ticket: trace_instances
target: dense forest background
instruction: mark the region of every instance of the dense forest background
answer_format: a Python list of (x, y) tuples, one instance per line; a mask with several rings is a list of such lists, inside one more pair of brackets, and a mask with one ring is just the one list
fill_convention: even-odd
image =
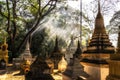
[[(0, 3), (0, 42), (2, 43), (5, 37), (7, 38), (7, 42), (9, 46), (8, 51), (9, 49), (9, 55), (11, 55), (11, 59), (15, 57), (17, 57), (22, 53), (25, 48), (25, 45), (28, 40), (30, 42), (30, 46), (31, 52), (34, 56), (40, 54), (42, 54), (51, 53), (53, 49), (56, 36), (58, 36), (59, 41), (59, 45), (61, 49), (63, 48), (67, 48), (71, 40), (71, 36), (73, 36), (75, 41), (80, 37), (82, 37), (82, 41), (81, 42), (83, 47), (86, 46), (86, 45), (92, 34), (94, 27), (94, 22), (97, 11), (97, 8), (98, 0), (92, 0), (85, 4), (84, 1), (81, 3), (81, 0), (73, 0), (75, 1), (67, 0), (1, 0)], [(105, 19), (104, 18), (105, 26), (107, 31), (110, 36), (111, 42), (115, 43), (116, 44), (118, 30), (118, 26), (120, 26), (120, 6), (117, 4), (120, 4), (120, 0), (102, 0), (100, 1), (101, 5), (101, 11)], [(82, 25), (80, 22), (82, 16)], [(82, 3), (82, 10), (80, 9), (81, 5)], [(79, 33), (83, 32), (82, 33), (82, 34)]]

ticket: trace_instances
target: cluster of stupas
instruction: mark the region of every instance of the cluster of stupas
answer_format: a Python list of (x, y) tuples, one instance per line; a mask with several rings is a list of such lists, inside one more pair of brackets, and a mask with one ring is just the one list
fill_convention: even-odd
[[(26, 73), (26, 78), (36, 79), (41, 79), (48, 80), (46, 79), (53, 80), (54, 80), (52, 76), (49, 74), (53, 74), (56, 69), (59, 71), (57, 72), (62, 72), (63, 78), (63, 80), (81, 80), (85, 79), (87, 80), (91, 80), (93, 79), (89, 76), (93, 76), (88, 74), (84, 71), (84, 66), (79, 62), (81, 61), (86, 63), (101, 64), (107, 64), (107, 60), (111, 59), (110, 58), (110, 55), (114, 53), (115, 51), (114, 46), (113, 48), (111, 41), (110, 43), (109, 37), (105, 29), (103, 15), (102, 17), (100, 6), (100, 2), (98, 2), (98, 12), (95, 21), (95, 28), (91, 39), (90, 40), (89, 45), (88, 45), (86, 50), (82, 52), (81, 48), (80, 47), (80, 43), (78, 39), (78, 41), (77, 48), (75, 49), (73, 41), (74, 41), (72, 36), (71, 41), (71, 42), (68, 49), (67, 48), (67, 52), (63, 54), (59, 48), (58, 42), (58, 38), (56, 36), (55, 45), (53, 52), (46, 56), (46, 59), (45, 57), (43, 58), (40, 54), (32, 64), (30, 68), (30, 70), (27, 75)], [(117, 51), (119, 52), (119, 47)], [(109, 78), (111, 74), (107, 77)], [(95, 68), (91, 69), (94, 70), (94, 69)], [(112, 73), (111, 70), (110, 72)], [(38, 76), (41, 75), (43, 76)], [(97, 66), (99, 67), (101, 66)], [(97, 68), (99, 69), (101, 68)], [(99, 78), (98, 80), (100, 80)]]
[[(95, 74), (100, 72), (100, 74), (97, 78), (97, 80), (103, 80), (101, 79), (103, 78), (99, 79), (101, 76), (101, 64), (105, 64), (108, 65), (109, 63), (109, 74), (106, 78), (106, 80), (120, 80), (120, 69), (119, 71), (120, 63), (120, 26), (119, 28), (118, 45), (117, 50), (115, 55), (115, 49), (109, 39), (109, 37), (105, 29), (103, 16), (102, 16), (100, 7), (100, 3), (98, 0), (98, 12), (95, 21), (95, 28), (91, 39), (90, 40), (89, 45), (88, 45), (86, 50), (82, 52), (81, 47), (79, 40), (78, 41), (77, 47), (74, 46), (73, 37), (71, 38), (71, 42), (68, 48), (66, 53), (62, 53), (60, 49), (59, 48), (58, 39), (56, 36), (54, 51), (45, 57), (41, 56), (43, 55), (38, 55), (36, 59), (35, 60), (33, 59), (31, 54), (30, 51), (29, 43), (27, 42), (26, 48), (23, 54), (19, 57), (21, 60), (21, 65), (20, 63), (22, 73), (26, 74), (25, 75), (26, 80), (55, 80), (51, 74), (52, 74), (62, 73), (62, 76), (63, 80), (96, 80), (96, 79), (92, 79), (91, 76), (99, 75), (99, 74)], [(87, 73), (84, 69), (84, 65), (80, 64), (83, 62), (92, 64), (92, 67), (90, 64), (89, 68), (90, 67), (89, 71), (99, 70), (99, 72), (96, 71), (95, 73), (91, 74)], [(7, 57), (4, 57), (5, 61), (7, 62)], [(54, 70), (58, 70), (58, 72), (56, 73), (56, 72), (54, 73)], [(0, 58), (1, 60), (1, 56), (0, 54)], [(6, 51), (6, 46), (5, 48)], [(6, 45), (6, 43), (4, 44)], [(100, 68), (98, 68), (99, 66)], [(114, 66), (115, 65), (117, 66)]]
[[(74, 56), (70, 59), (74, 62), (73, 63), (71, 62), (68, 63), (65, 58), (65, 54), (63, 54), (59, 48), (58, 42), (58, 38), (56, 37), (54, 50), (53, 51), (51, 54), (46, 56), (47, 57), (43, 57), (40, 55), (38, 56), (35, 61), (31, 64), (30, 69), (30, 70), (26, 75), (26, 80), (30, 80), (29, 79), (33, 80), (33, 79), (37, 80), (39, 79), (46, 80), (50, 79), (48, 80), (53, 80), (53, 76), (52, 78), (51, 74), (57, 74), (53, 72), (55, 71), (53, 70), (56, 70), (61, 73), (63, 73), (63, 77), (62, 75), (63, 79), (64, 77), (65, 76), (71, 80), (73, 80), (73, 78), (76, 79), (78, 78), (79, 80), (80, 76), (86, 77), (86, 78), (90, 76), (86, 73), (85, 73), (83, 68), (84, 68), (80, 63), (81, 55), (82, 51), (81, 50), (79, 41), (78, 40), (78, 45), (76, 50), (74, 54), (71, 56)], [(68, 75), (69, 70), (73, 72), (72, 73), (71, 76)], [(70, 65), (71, 64), (73, 65)]]
[(87, 45), (87, 50), (84, 51), (82, 55), (83, 59), (84, 58), (83, 62), (84, 61), (99, 63), (106, 63), (106, 61), (104, 60), (109, 59), (111, 53), (112, 55), (115, 51), (114, 47), (113, 47), (111, 42), (110, 41), (108, 34), (107, 34), (105, 29), (103, 15), (102, 17), (100, 6), (100, 1), (98, 1), (98, 11), (97, 15), (95, 19), (95, 28), (91, 39), (90, 40), (88, 47)]

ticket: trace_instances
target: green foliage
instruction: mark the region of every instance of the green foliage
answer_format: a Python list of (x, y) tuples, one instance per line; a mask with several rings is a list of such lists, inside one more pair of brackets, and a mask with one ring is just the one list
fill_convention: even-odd
[[(44, 57), (47, 53), (48, 55), (51, 54), (54, 48), (55, 44), (55, 38), (51, 39), (50, 38), (48, 35), (50, 33), (45, 31), (47, 31), (45, 28), (40, 31), (35, 32), (32, 37), (31, 44), (31, 51), (33, 55), (34, 56), (39, 55), (43, 55)], [(63, 39), (59, 38), (58, 37), (59, 48), (61, 49), (63, 46), (65, 48), (67, 45), (65, 41)]]
[(58, 41), (59, 47), (60, 49), (68, 47), (67, 46), (67, 44), (64, 39), (58, 37)]
[(107, 31), (108, 29), (109, 34), (117, 34), (119, 29), (118, 28), (120, 25), (120, 11), (118, 11), (115, 13), (114, 14), (111, 19), (110, 21), (110, 25), (107, 26)]
[(48, 37), (48, 36), (46, 32), (45, 33), (45, 29), (43, 29), (43, 30), (35, 32), (32, 36), (31, 45), (31, 51), (33, 55), (33, 56), (41, 54), (45, 54), (47, 52), (47, 48), (48, 42), (47, 43)]
[[(0, 26), (1, 29), (0, 30), (1, 31), (0, 36), (0, 41), (2, 37), (1, 37), (3, 33), (2, 31), (6, 31), (8, 33), (8, 37), (9, 51), (12, 53), (12, 57), (17, 57), (14, 55), (18, 55), (17, 53), (22, 51), (22, 49), (24, 46), (26, 41), (29, 37), (41, 24), (45, 16), (46, 16), (55, 8), (57, 1), (57, 0), (54, 1), (50, 0), (4, 0), (0, 1), (0, 21), (1, 19)], [(44, 36), (46, 36), (45, 34)]]

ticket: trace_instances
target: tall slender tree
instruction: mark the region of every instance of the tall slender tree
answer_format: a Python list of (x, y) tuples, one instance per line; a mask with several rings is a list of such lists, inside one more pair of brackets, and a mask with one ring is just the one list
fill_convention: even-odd
[[(9, 48), (12, 53), (12, 56), (13, 58), (16, 57), (16, 53), (20, 52), (21, 49), (26, 42), (26, 41), (29, 37), (41, 24), (46, 16), (49, 15), (52, 10), (55, 9), (56, 5), (56, 2), (57, 4), (58, 0), (2, 0), (4, 1), (0, 1), (0, 3), (3, 3), (1, 4), (0, 5), (0, 13), (1, 17), (5, 18), (6, 20), (6, 30), (9, 36), (10, 42), (9, 47), (11, 48)], [(15, 48), (15, 43), (18, 38), (17, 39), (18, 34), (21, 34), (19, 29), (24, 30), (26, 34), (25, 33), (23, 40), (22, 38), (21, 42), (19, 42), (20, 44), (16, 47)], [(22, 25), (22, 29), (21, 27)], [(29, 27), (29, 31), (28, 29)]]

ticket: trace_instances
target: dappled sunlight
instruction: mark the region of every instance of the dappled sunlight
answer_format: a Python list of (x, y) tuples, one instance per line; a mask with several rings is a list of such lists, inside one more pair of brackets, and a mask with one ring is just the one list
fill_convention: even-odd
[[(25, 78), (24, 75), (16, 75), (17, 74), (19, 73), (20, 71), (14, 71), (13, 73), (9, 73), (7, 74), (7, 73), (6, 74), (0, 75), (0, 80), (25, 80)], [(16, 75), (16, 76), (15, 76)]]

